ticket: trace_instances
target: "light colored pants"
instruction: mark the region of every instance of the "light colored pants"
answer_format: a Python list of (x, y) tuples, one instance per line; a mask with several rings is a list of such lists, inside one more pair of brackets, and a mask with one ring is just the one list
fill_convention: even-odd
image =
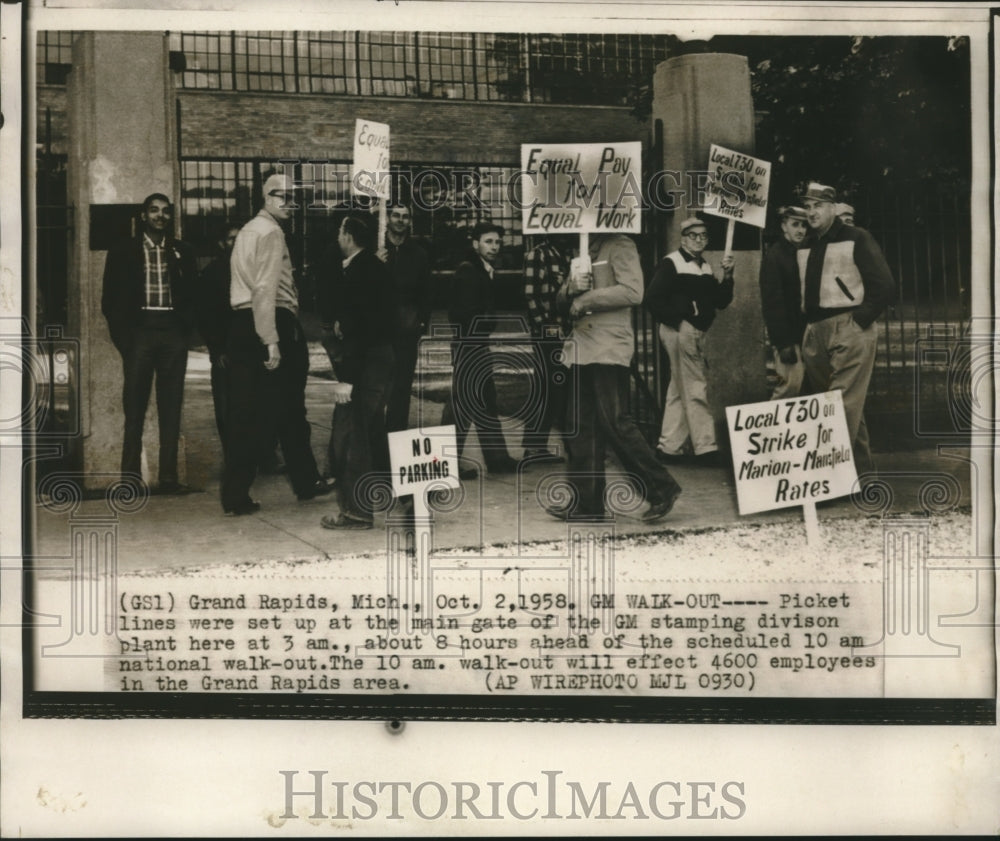
[(695, 454), (699, 455), (717, 450), (714, 420), (707, 400), (707, 365), (703, 349), (705, 333), (683, 320), (678, 330), (663, 325), (659, 325), (659, 336), (670, 362), (671, 375), (666, 397), (658, 450), (671, 455), (678, 455), (684, 452), (689, 441)]
[(850, 311), (807, 325), (802, 344), (802, 357), (811, 383), (817, 392), (841, 390), (848, 431), (854, 450), (856, 468), (860, 474), (873, 469), (868, 433), (863, 414), (865, 401), (874, 366), (878, 338), (875, 323), (863, 329), (854, 321)]
[(781, 361), (779, 348), (773, 347), (773, 363), (777, 382), (771, 396), (772, 400), (796, 397), (801, 394), (805, 373), (805, 367), (802, 356), (802, 351), (800, 345), (794, 345), (797, 361), (793, 364), (789, 365)]

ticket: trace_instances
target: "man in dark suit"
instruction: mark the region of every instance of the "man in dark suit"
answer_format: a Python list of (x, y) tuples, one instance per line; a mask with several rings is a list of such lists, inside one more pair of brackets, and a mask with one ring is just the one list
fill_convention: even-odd
[(160, 439), (158, 489), (162, 493), (184, 493), (190, 489), (178, 482), (178, 447), (189, 336), (193, 320), (196, 268), (190, 248), (172, 236), (173, 209), (167, 196), (156, 192), (144, 199), (140, 216), (142, 227), (141, 236), (116, 243), (108, 252), (103, 278), (102, 311), (107, 320), (111, 337), (122, 358), (124, 378), (123, 389), (124, 430), (121, 464), (121, 473), (141, 476), (142, 433), (151, 390), (155, 378)]
[[(492, 222), (480, 222), (473, 228), (471, 249), (456, 270), (449, 300), (449, 320), (457, 329), (457, 340), (452, 342), (453, 374), (451, 403), (446, 405), (442, 423), (447, 424), (453, 420), (456, 427), (456, 443), (461, 457), (471, 425), (476, 424), (487, 470), (494, 474), (514, 473), (518, 467), (507, 448), (500, 420), (490, 352), (490, 336), (495, 328), (494, 264), (499, 254), (504, 229)], [(477, 477), (477, 471), (469, 465), (460, 470), (460, 479), (471, 479)]]
[[(350, 216), (343, 219), (337, 239), (343, 257), (341, 272), (332, 281), (329, 312), (325, 314), (339, 345), (334, 354), (335, 373), (339, 382), (335, 390), (329, 465), (335, 473), (339, 515), (322, 517), (321, 526), (332, 529), (371, 529), (374, 521), (371, 499), (360, 484), (363, 478), (375, 471), (388, 471), (389, 459), (386, 426), (386, 407), (392, 384), (394, 364), (393, 341), (396, 323), (396, 305), (388, 268), (373, 252), (373, 232), (362, 218)], [(338, 402), (338, 393), (343, 395), (343, 402)]]

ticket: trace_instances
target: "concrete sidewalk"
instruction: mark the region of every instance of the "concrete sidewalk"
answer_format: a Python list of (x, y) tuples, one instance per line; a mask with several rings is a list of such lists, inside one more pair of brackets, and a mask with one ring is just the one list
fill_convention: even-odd
[[(258, 515), (225, 518), (219, 500), (220, 447), (214, 423), (206, 354), (192, 352), (188, 371), (184, 423), (188, 483), (198, 491), (185, 496), (152, 496), (138, 513), (121, 515), (118, 525), (118, 566), (123, 571), (182, 569), (270, 560), (304, 560), (370, 553), (375, 564), (386, 556), (385, 514), (377, 515), (374, 531), (338, 532), (321, 528), (320, 518), (337, 510), (332, 496), (298, 503), (285, 476), (259, 476), (251, 493), (263, 505)], [(562, 474), (560, 464), (527, 467), (516, 475), (482, 478), (465, 484), (452, 510), (436, 515), (433, 540), (436, 550), (565, 540), (568, 526), (546, 515), (535, 496), (539, 485)], [(681, 466), (671, 470), (684, 490), (669, 517), (653, 525), (619, 514), (614, 529), (619, 534), (697, 532), (740, 524), (803, 520), (801, 509), (796, 508), (739, 517), (732, 469)], [(931, 473), (952, 476), (961, 490), (960, 506), (971, 506), (968, 463), (957, 457), (945, 457), (931, 450), (875, 455), (879, 470), (892, 487), (890, 511), (898, 513), (923, 511), (926, 501), (920, 491)], [(307, 409), (313, 432), (312, 443), (321, 472), (325, 467), (332, 409), (329, 380), (311, 375), (307, 392)], [(41, 504), (37, 511), (36, 557), (55, 559), (69, 556), (70, 515), (54, 513)], [(848, 498), (820, 506), (819, 521), (882, 513), (881, 498), (873, 497), (872, 506), (859, 508)], [(443, 404), (415, 399), (411, 414), (426, 426), (439, 423)], [(82, 502), (75, 516), (97, 516), (111, 513), (103, 499)], [(608, 462), (609, 483), (622, 473)], [(322, 359), (316, 354), (316, 367), (322, 368)]]

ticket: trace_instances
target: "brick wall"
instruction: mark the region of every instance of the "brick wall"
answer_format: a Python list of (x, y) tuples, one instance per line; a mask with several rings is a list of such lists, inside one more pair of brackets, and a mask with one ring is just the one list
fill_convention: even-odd
[(51, 151), (55, 154), (66, 154), (67, 148), (68, 119), (65, 86), (37, 85), (37, 141), (44, 150), (46, 141), (46, 112), (50, 113), (51, 139)]
[(564, 106), (280, 94), (259, 94), (200, 91), (178, 91), (181, 111), (181, 155), (190, 158), (282, 158), (322, 160), (351, 160), (355, 118), (364, 117), (391, 125), (392, 160), (492, 164), (519, 163), (521, 142), (557, 142), (647, 141), (647, 127), (630, 116), (627, 108)]
[[(353, 153), (354, 120), (361, 116), (391, 125), (393, 161), (453, 162), (459, 164), (510, 164), (519, 162), (521, 142), (562, 142), (647, 141), (648, 128), (620, 107), (540, 105), (318, 95), (266, 94), (179, 90), (182, 158), (236, 158), (350, 160)], [(38, 140), (44, 143), (45, 111), (50, 108), (53, 152), (65, 154), (67, 125), (66, 90), (60, 86), (38, 86)]]

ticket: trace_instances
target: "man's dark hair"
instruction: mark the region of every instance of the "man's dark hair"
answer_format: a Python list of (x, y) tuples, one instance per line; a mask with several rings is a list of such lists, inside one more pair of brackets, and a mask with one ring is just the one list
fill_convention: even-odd
[(371, 249), (373, 242), (373, 234), (371, 228), (365, 219), (358, 216), (351, 215), (344, 218), (342, 223), (343, 229), (347, 234), (351, 236), (357, 246), (362, 249)]
[(167, 204), (167, 205), (171, 205), (170, 199), (165, 195), (161, 193), (152, 193), (143, 200), (142, 207), (142, 213), (146, 214), (154, 201), (158, 200)]
[(486, 234), (491, 233), (496, 233), (502, 238), (504, 234), (504, 228), (487, 220), (476, 224), (471, 231), (471, 238), (473, 242), (477, 241)]
[(389, 200), (386, 204), (386, 210), (389, 214), (392, 210), (397, 208), (406, 210), (412, 213), (412, 211), (409, 204), (401, 199), (400, 198)]

